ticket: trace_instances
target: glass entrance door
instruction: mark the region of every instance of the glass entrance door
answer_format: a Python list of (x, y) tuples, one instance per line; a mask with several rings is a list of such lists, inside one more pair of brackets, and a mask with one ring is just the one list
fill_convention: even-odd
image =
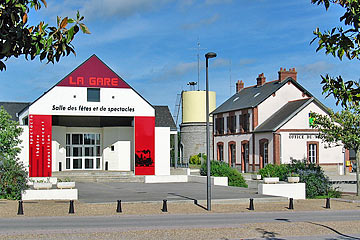
[(67, 133), (66, 136), (66, 170), (92, 170), (97, 169), (97, 170), (101, 169), (102, 164), (101, 163), (101, 149), (100, 134), (88, 133)]

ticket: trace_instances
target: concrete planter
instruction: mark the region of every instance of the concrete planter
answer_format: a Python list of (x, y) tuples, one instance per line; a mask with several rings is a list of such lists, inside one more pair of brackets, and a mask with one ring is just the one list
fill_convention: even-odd
[(264, 183), (267, 184), (275, 184), (279, 182), (279, 177), (267, 177), (265, 178), (264, 179)]
[(298, 183), (300, 180), (300, 178), (298, 177), (287, 177), (287, 182), (292, 183)]
[(256, 174), (252, 174), (251, 176), (252, 180), (261, 180), (262, 176), (261, 178), (261, 175)]
[(70, 189), (75, 188), (75, 182), (58, 182), (57, 184), (57, 188), (62, 189)]
[(38, 182), (34, 182), (33, 186), (35, 190), (36, 188), (36, 190), (43, 189), (51, 189), (52, 187), (52, 183), (46, 182), (45, 183), (41, 182), (40, 183)]

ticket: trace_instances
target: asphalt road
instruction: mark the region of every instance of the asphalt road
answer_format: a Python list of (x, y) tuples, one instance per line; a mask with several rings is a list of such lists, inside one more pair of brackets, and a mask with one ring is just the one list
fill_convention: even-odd
[[(151, 201), (161, 201), (166, 198), (168, 201), (175, 200), (206, 200), (206, 184), (198, 183), (159, 183), (155, 184), (135, 183), (76, 183), (76, 187), (79, 191), (79, 200), (83, 202), (92, 203), (97, 203), (116, 202), (118, 199), (124, 202)], [(260, 199), (258, 198), (267, 199), (273, 198), (275, 197), (257, 194), (257, 189), (242, 188), (236, 187), (212, 186), (212, 199), (243, 199), (247, 202), (249, 198)]]
[(131, 216), (131, 215), (106, 216), (96, 217), (77, 217), (73, 216), (65, 217), (37, 217), (35, 218), (23, 217), (0, 219), (0, 234), (43, 233), (59, 233), (82, 232), (87, 233), (91, 232), (112, 231), (120, 232), (123, 231), (147, 229), (168, 229), (212, 227), (214, 228), (225, 227), (238, 227), (244, 224), (252, 223), (297, 222), (319, 223), (327, 221), (333, 221), (337, 222), (346, 221), (356, 221), (360, 220), (360, 210), (353, 210), (349, 211), (331, 211), (303, 212), (267, 212), (224, 214), (199, 214), (177, 215), (172, 214)]

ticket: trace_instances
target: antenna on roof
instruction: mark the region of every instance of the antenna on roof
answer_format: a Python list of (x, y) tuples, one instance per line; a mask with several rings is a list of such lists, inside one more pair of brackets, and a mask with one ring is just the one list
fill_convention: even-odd
[(197, 48), (192, 48), (193, 50), (197, 50), (197, 68), (198, 78), (197, 82), (198, 90), (200, 90), (200, 83), (199, 85), (200, 79), (200, 50), (206, 50), (206, 48), (200, 48), (200, 43), (199, 38), (198, 36), (197, 43)]

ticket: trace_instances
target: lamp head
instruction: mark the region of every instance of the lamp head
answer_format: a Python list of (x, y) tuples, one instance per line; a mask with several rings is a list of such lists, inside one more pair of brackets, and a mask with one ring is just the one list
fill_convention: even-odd
[(217, 54), (213, 52), (209, 52), (205, 54), (206, 59), (213, 58), (214, 58), (218, 55)]

